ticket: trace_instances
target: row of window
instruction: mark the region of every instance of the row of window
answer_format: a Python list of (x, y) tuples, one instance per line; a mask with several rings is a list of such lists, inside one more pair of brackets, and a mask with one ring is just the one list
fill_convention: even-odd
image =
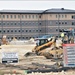
[[(21, 32), (21, 30), (3, 30), (3, 34), (4, 33), (8, 32), (6, 33), (12, 32), (10, 33), (14, 32), (16, 33), (17, 32)], [(41, 30), (22, 30), (22, 32), (41, 32)], [(0, 34), (2, 31), (2, 30), (0, 30)]]
[[(18, 36), (14, 38), (21, 40), (20, 39), (22, 40), (25, 39), (35, 38), (33, 37), (24, 37), (20, 36), (22, 37)], [(9, 40), (13, 39), (13, 37), (7, 37), (8, 41)]]
[[(32, 14), (31, 16), (31, 14), (27, 15), (29, 14), (24, 15), (20, 14), (22, 15), (18, 14), (20, 15), (16, 14), (18, 15), (9, 15), (11, 14), (8, 15), (4, 14), (6, 15), (1, 14), (3, 15), (0, 15), (0, 18), (3, 18), (10, 19), (8, 18), (13, 19), (19, 18), (20, 20), (20, 18), (24, 19), (28, 19), (26, 18), (30, 19), (41, 18), (41, 15), (37, 15), (36, 13), (36, 15)], [(68, 15), (66, 14), (56, 14), (55, 17), (58, 18), (67, 18)], [(75, 15), (72, 15), (72, 20), (74, 18), (75, 20)], [(50, 16), (51, 18), (53, 16), (54, 17), (53, 13), (52, 15), (51, 13)]]
[(0, 18), (8, 18), (6, 19), (11, 18), (12, 20), (12, 18), (16, 19), (17, 18), (24, 18), (27, 19), (25, 18), (31, 19), (29, 18), (35, 19), (33, 18), (38, 18), (39, 15), (0, 15)]
[(67, 18), (67, 15), (62, 15), (58, 14), (57, 13), (56, 18)]
[[(22, 23), (18, 22), (5, 22), (1, 23), (0, 21), (0, 25), (41, 25), (43, 23), (39, 22), (20, 22)], [(56, 22), (56, 25), (60, 24), (64, 24), (62, 25), (67, 24), (69, 23), (67, 22)], [(50, 25), (54, 25), (51, 23), (54, 23), (50, 21), (48, 24)], [(75, 22), (72, 22), (72, 25), (75, 25)]]
[(4, 23), (6, 22), (1, 23), (0, 21), (0, 25), (32, 25), (30, 24), (35, 25), (41, 25), (41, 21), (40, 23), (38, 22), (20, 22), (22, 23), (18, 22), (9, 22), (11, 23), (8, 22)]
[(56, 24), (67, 24), (67, 22), (56, 22)]

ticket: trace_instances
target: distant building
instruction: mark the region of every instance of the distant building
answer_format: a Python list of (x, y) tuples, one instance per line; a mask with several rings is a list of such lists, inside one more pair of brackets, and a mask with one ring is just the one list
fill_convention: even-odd
[(41, 35), (50, 34), (52, 34), (56, 36), (59, 35), (59, 29), (67, 29), (71, 28), (75, 29), (75, 10), (70, 10), (62, 8), (60, 9), (56, 9), (40, 10), (1, 10), (0, 13), (0, 37), (1, 39), (3, 35), (7, 35), (8, 40), (9, 39), (15, 37), (18, 39), (29, 39), (33, 37), (37, 37)]

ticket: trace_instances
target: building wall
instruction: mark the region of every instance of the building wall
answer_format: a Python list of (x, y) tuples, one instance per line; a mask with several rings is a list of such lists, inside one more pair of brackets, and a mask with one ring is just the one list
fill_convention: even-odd
[(37, 37), (41, 35), (49, 34), (58, 35), (59, 30), (57, 29), (69, 29), (71, 26), (74, 30), (75, 28), (74, 24), (75, 26), (75, 19), (74, 19), (71, 17), (75, 15), (75, 14), (0, 14), (0, 37), (1, 39), (3, 35), (7, 35), (8, 38), (11, 38), (15, 36), (17, 39), (30, 39), (32, 37)]

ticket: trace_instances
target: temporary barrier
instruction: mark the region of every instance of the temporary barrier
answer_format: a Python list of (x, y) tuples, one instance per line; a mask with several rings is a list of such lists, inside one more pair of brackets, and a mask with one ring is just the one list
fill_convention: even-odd
[(64, 61), (63, 60), (64, 63), (64, 67), (75, 67), (75, 44), (63, 44), (63, 51), (64, 59), (63, 57)]

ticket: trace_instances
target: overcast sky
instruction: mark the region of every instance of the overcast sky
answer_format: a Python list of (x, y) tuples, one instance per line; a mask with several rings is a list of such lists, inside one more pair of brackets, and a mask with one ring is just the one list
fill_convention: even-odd
[(61, 8), (70, 9), (74, 9), (75, 11), (75, 1), (71, 0), (73, 1), (69, 0), (65, 0), (61, 1), (54, 0), (48, 1), (49, 0), (45, 1), (43, 0), (39, 1), (41, 0), (37, 1), (38, 0), (34, 1), (30, 1), (32, 0), (27, 1), (21, 0), (23, 1), (17, 0), (16, 1), (14, 0), (15, 1), (10, 0), (12, 1), (8, 0), (7, 1), (5, 0), (4, 1), (0, 1), (0, 10), (7, 9), (15, 10), (13, 9), (17, 10), (15, 9), (20, 10), (44, 10), (54, 8)]

